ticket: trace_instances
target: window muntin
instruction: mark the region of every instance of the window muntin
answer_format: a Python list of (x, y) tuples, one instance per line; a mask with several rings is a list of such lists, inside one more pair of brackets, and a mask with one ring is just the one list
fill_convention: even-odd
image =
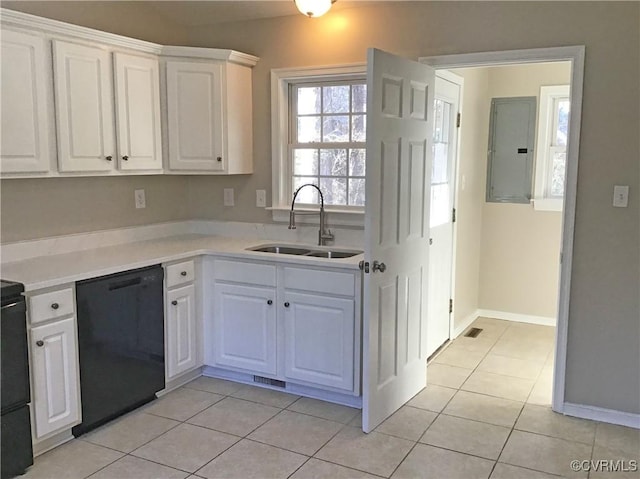
[[(363, 209), (365, 200), (366, 133), (366, 85), (363, 79), (337, 82), (295, 83), (290, 85), (289, 111), (290, 129), (288, 148), (291, 168), (291, 182), (292, 192), (305, 183), (311, 183), (317, 185), (322, 189), (326, 205)], [(304, 204), (319, 204), (318, 192), (309, 188), (300, 192), (298, 202)]]

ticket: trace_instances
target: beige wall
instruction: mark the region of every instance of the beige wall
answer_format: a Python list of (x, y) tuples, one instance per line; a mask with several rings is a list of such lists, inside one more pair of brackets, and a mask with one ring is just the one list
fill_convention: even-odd
[[(187, 178), (163, 176), (127, 176), (115, 178), (62, 178), (40, 179), (15, 179), (2, 181), (0, 192), (0, 202), (2, 209), (0, 231), (0, 242), (6, 242), (114, 228), (188, 219), (190, 215), (187, 199)], [(145, 189), (146, 209), (134, 209), (134, 189)]]
[[(271, 68), (365, 61), (366, 47), (377, 47), (411, 58), (429, 55), (571, 45), (586, 45), (585, 80), (570, 314), (566, 398), (570, 402), (640, 413), (640, 378), (637, 373), (640, 360), (640, 231), (640, 212), (637, 192), (640, 185), (637, 133), (640, 129), (638, 106), (640, 101), (638, 73), (640, 69), (639, 4), (631, 2), (391, 2), (365, 8), (347, 9), (313, 20), (297, 16), (191, 29), (191, 39), (194, 45), (233, 48), (260, 56), (254, 77), (254, 151), (256, 159), (256, 175), (236, 180), (238, 186), (249, 191), (259, 187), (271, 190), (269, 74)], [(237, 219), (269, 221), (270, 213), (255, 211), (253, 195), (247, 194), (235, 209)], [(224, 182), (217, 178), (199, 180), (191, 194), (196, 204), (198, 196), (220, 198)], [(625, 209), (612, 209), (611, 200), (613, 184), (627, 184), (631, 186), (630, 206)], [(227, 214), (221, 206), (212, 206), (204, 215), (215, 217)]]
[(453, 72), (463, 77), (464, 81), (462, 104), (462, 122), (458, 171), (458, 184), (456, 205), (457, 211), (457, 226), (454, 292), (455, 303), (453, 322), (456, 329), (461, 327), (479, 309), (481, 244), (486, 168), (486, 152), (490, 103), (488, 90), (489, 86), (488, 68), (478, 69), (458, 69)]
[[(566, 401), (640, 414), (640, 302), (640, 205), (638, 193), (640, 184), (638, 132), (640, 128), (638, 109), (640, 102), (640, 37), (639, 32), (640, 4), (632, 2), (382, 2), (374, 7), (342, 10), (314, 20), (296, 16), (190, 29), (189, 42), (194, 45), (236, 49), (260, 56), (254, 77), (254, 148), (256, 174), (236, 179), (208, 178), (193, 180), (189, 205), (203, 204), (199, 198), (219, 199), (228, 180), (243, 191), (233, 216), (238, 220), (269, 220), (269, 213), (255, 210), (253, 194), (247, 193), (258, 187), (271, 190), (269, 75), (270, 68), (365, 61), (366, 47), (377, 47), (411, 58), (427, 55), (572, 45), (586, 45), (585, 79), (576, 222), (567, 362)], [(611, 200), (613, 184), (629, 184), (631, 191), (629, 208), (612, 209)], [(228, 213), (213, 200), (197, 216), (222, 217)], [(151, 27), (160, 35), (165, 22), (148, 16), (146, 26), (136, 25), (141, 31)], [(113, 25), (127, 20), (120, 17), (107, 20)], [(57, 14), (57, 8), (51, 5), (50, 16)]]
[[(483, 193), (482, 240), (479, 305), (481, 309), (500, 311), (510, 313), (557, 318), (557, 308), (559, 272), (559, 261), (562, 227), (562, 212), (536, 211), (531, 204), (506, 204), (485, 202)], [(498, 97), (539, 96), (540, 86), (569, 84), (571, 72), (569, 62), (497, 67), (488, 68), (489, 81), (488, 100)], [(486, 152), (487, 138), (480, 152)]]

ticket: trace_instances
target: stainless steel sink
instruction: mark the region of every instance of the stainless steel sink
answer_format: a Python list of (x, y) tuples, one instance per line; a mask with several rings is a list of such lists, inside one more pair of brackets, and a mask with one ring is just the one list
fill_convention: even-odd
[(338, 251), (330, 250), (328, 251), (311, 251), (307, 256), (317, 257), (338, 259), (349, 258), (357, 255), (362, 252), (356, 251)]
[(279, 254), (302, 255), (306, 255), (312, 252), (308, 249), (285, 246), (271, 245), (269, 246), (260, 246), (252, 248), (249, 248), (249, 250), (263, 252)]
[(353, 250), (341, 250), (337, 249), (325, 250), (318, 250), (306, 248), (302, 248), (286, 245), (260, 245), (246, 249), (250, 251), (263, 252), (277, 254), (283, 254), (314, 257), (338, 259), (349, 258), (361, 254), (363, 251)]

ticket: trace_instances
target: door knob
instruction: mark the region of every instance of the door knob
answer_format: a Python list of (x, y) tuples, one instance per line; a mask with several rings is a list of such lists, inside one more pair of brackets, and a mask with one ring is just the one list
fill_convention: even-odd
[(44, 342), (42, 340), (38, 340), (37, 342), (36, 340), (36, 344), (39, 348), (40, 347), (44, 346)]
[(175, 306), (178, 304), (178, 301), (176, 300), (174, 300), (170, 303)]
[(291, 305), (290, 304), (289, 302), (285, 302), (284, 305), (285, 308), (287, 308)]
[(123, 155), (125, 156), (122, 156), (122, 160), (127, 161), (129, 160), (129, 157), (127, 155)]
[(267, 304), (270, 305), (274, 304), (273, 303), (273, 302), (270, 298), (268, 301), (267, 299)]
[(112, 161), (112, 156), (107, 156), (104, 158), (108, 161)]
[(380, 271), (378, 272), (384, 273), (386, 269), (386, 266), (384, 262), (382, 262), (374, 261), (372, 266), (373, 272)]
[(187, 271), (183, 271), (180, 273), (182, 277), (187, 276)]
[(55, 310), (59, 309), (59, 304), (55, 302), (51, 304), (51, 308)]

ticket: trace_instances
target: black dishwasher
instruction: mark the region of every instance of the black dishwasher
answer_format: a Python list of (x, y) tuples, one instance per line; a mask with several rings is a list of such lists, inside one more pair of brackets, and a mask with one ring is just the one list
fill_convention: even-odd
[(158, 265), (78, 282), (76, 288), (82, 416), (82, 423), (74, 427), (72, 433), (77, 437), (155, 398), (155, 393), (165, 388), (164, 345), (163, 281), (163, 268)]

